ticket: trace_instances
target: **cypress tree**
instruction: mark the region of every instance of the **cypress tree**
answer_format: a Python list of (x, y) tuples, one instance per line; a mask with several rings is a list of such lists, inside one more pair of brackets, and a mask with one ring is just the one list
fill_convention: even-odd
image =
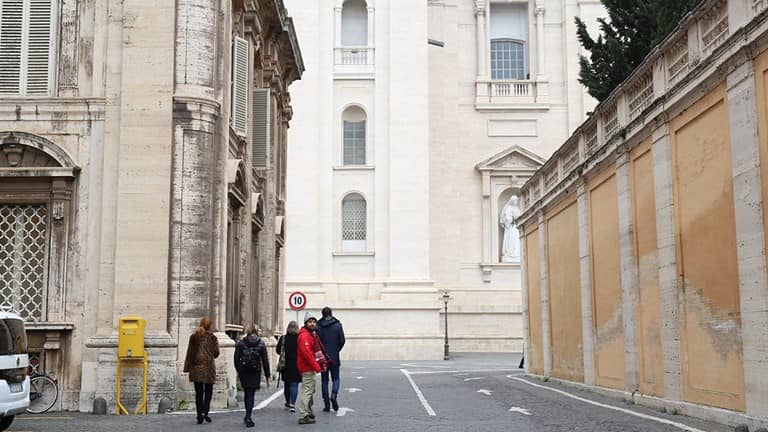
[(656, 44), (662, 41), (677, 25), (684, 15), (697, 4), (700, 0), (600, 0), (608, 13), (608, 19), (598, 18), (600, 34), (595, 41), (588, 32), (586, 25), (580, 18), (576, 18), (578, 40), (589, 53), (589, 58), (580, 55), (580, 67), (579, 80), (588, 90), (589, 94), (599, 101), (603, 101), (622, 82), (629, 76)]

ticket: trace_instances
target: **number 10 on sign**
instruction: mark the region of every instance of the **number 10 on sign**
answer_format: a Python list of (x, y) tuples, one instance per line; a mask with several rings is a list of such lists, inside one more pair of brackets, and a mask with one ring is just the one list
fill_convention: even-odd
[(303, 310), (306, 306), (306, 302), (307, 302), (305, 294), (297, 291), (290, 294), (288, 299), (289, 307), (295, 311), (299, 311)]

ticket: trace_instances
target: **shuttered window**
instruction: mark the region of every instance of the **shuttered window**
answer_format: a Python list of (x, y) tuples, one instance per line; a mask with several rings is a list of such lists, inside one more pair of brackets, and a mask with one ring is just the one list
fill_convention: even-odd
[(270, 89), (255, 89), (253, 92), (253, 104), (252, 131), (251, 138), (253, 153), (252, 164), (254, 169), (264, 169), (268, 168), (269, 160), (269, 145), (271, 137), (271, 93)]
[(344, 120), (344, 165), (366, 165), (366, 121), (353, 122)]
[(231, 116), (232, 126), (237, 134), (247, 137), (248, 113), (249, 66), (249, 42), (242, 38), (236, 36), (234, 40), (233, 49), (232, 74), (232, 103)]
[(52, 94), (55, 62), (54, 48), (55, 32), (55, 0), (0, 0), (0, 95), (43, 96)]

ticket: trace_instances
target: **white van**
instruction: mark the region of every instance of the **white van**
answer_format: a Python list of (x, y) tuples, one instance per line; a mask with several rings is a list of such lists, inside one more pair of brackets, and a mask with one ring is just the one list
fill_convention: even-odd
[(15, 415), (25, 412), (30, 402), (29, 396), (30, 384), (28, 373), (29, 361), (27, 351), (27, 339), (23, 319), (17, 315), (0, 309), (0, 431), (6, 430), (12, 423)]

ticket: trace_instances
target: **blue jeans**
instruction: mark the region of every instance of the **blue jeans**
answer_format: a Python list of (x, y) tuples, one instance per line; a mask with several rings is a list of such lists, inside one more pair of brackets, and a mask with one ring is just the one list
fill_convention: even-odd
[(295, 406), (298, 394), (299, 382), (285, 382), (284, 389), (284, 395), (286, 404), (289, 404)]
[(323, 399), (326, 400), (329, 398), (328, 386), (329, 380), (329, 373), (332, 380), (332, 391), (331, 393), (333, 398), (337, 398), (336, 397), (339, 391), (340, 383), (340, 368), (338, 365), (334, 365), (326, 371), (321, 373), (321, 386)]

